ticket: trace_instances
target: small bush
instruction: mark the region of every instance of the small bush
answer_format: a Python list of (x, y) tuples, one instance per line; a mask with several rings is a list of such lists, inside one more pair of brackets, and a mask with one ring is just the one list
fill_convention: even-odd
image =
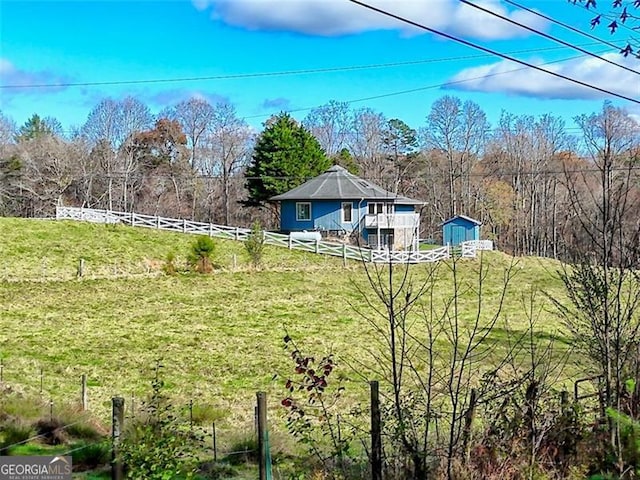
[(248, 463), (257, 463), (259, 455), (258, 446), (258, 438), (254, 435), (247, 435), (239, 438), (230, 444), (229, 450), (224, 460), (229, 464), (236, 466)]
[(223, 418), (227, 415), (226, 411), (207, 404), (194, 404), (192, 411), (192, 416), (194, 424), (202, 425), (205, 424), (210, 427), (211, 422), (217, 421)]
[(19, 418), (27, 421), (32, 420), (36, 420), (42, 416), (45, 411), (45, 406), (40, 399), (30, 398), (14, 392), (15, 393), (2, 393), (1, 406), (2, 416), (4, 419)]
[(264, 233), (260, 223), (257, 221), (253, 223), (251, 231), (244, 245), (250, 259), (250, 261), (253, 267), (258, 268), (262, 262), (264, 247)]
[(176, 261), (177, 256), (176, 256), (175, 252), (170, 252), (166, 255), (164, 263), (162, 267), (162, 271), (167, 275), (176, 275), (177, 272)]
[(71, 446), (71, 450), (72, 462), (74, 469), (80, 471), (93, 470), (103, 465), (110, 463), (111, 459), (111, 447), (109, 442), (99, 442), (97, 443), (76, 443)]
[(65, 425), (65, 431), (72, 439), (98, 441), (110, 433), (110, 427), (106, 427), (99, 422), (96, 418), (90, 416), (78, 406), (64, 406), (57, 414), (58, 419)]
[(35, 434), (34, 430), (31, 426), (18, 421), (12, 421), (2, 426), (0, 433), (0, 455), (6, 455), (10, 452), (10, 447), (22, 444), (27, 440), (33, 437)]
[(99, 431), (97, 427), (87, 422), (77, 422), (79, 423), (74, 423), (65, 429), (68, 435), (76, 439), (89, 440), (93, 440), (93, 441), (101, 439), (103, 437), (103, 433)]
[(207, 479), (215, 480), (232, 478), (238, 476), (238, 473), (235, 468), (227, 463), (209, 461), (200, 465), (198, 469), (199, 475)]
[(151, 398), (143, 404), (142, 414), (132, 422), (126, 432), (121, 448), (121, 457), (126, 469), (126, 476), (133, 479), (162, 480), (173, 478), (179, 478), (188, 479), (193, 478), (196, 467), (195, 453), (198, 446), (197, 440), (184, 423), (180, 421), (175, 408), (169, 403), (162, 393), (164, 383), (160, 376), (161, 364), (155, 367), (155, 374), (152, 384), (152, 391)]
[(196, 272), (204, 274), (213, 272), (213, 266), (211, 258), (215, 249), (215, 243), (210, 237), (202, 235), (197, 237), (196, 241), (192, 244), (190, 253), (188, 259), (191, 266)]
[(66, 443), (68, 436), (63, 428), (64, 426), (63, 422), (57, 418), (53, 418), (51, 419), (39, 419), (34, 425), (36, 432), (40, 437), (39, 440), (43, 443), (50, 445), (57, 445)]

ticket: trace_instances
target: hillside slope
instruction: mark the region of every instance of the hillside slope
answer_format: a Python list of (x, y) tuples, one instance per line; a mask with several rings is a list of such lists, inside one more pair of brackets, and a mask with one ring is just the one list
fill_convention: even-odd
[[(43, 395), (59, 403), (78, 399), (80, 375), (88, 374), (90, 406), (102, 416), (107, 417), (110, 397), (118, 395), (139, 400), (148, 394), (152, 368), (157, 360), (163, 362), (168, 391), (180, 406), (192, 402), (209, 407), (212, 415), (230, 430), (242, 425), (251, 430), (255, 390), (268, 390), (274, 408), (284, 391), (282, 380), (292, 369), (281, 339), (287, 331), (305, 351), (316, 356), (334, 352), (341, 372), (351, 379), (348, 390), (354, 398), (366, 398), (367, 386), (346, 364), (373, 363), (369, 350), (375, 350), (382, 340), (369, 321), (377, 318), (364, 297), (374, 298), (362, 265), (352, 261), (345, 269), (339, 259), (268, 247), (263, 270), (251, 270), (240, 242), (217, 241), (216, 262), (223, 267), (211, 275), (164, 275), (160, 268), (168, 252), (175, 251), (183, 262), (193, 236), (119, 226), (20, 219), (0, 219), (0, 301), (2, 305), (0, 341), (5, 383), (36, 393), (43, 381)], [(529, 291), (542, 289), (556, 297), (562, 295), (562, 286), (554, 274), (556, 262), (533, 258), (519, 259), (513, 268), (512, 258), (499, 252), (487, 252), (482, 259), (489, 270), (483, 286), (487, 315), (496, 307), (505, 270), (511, 265), (516, 274), (509, 287), (503, 314), (513, 328), (522, 329), (527, 322), (522, 301)], [(441, 306), (451, 295), (450, 264), (441, 264), (433, 304)], [(471, 286), (476, 282), (480, 259), (459, 262), (459, 276)], [(541, 337), (558, 336), (557, 319), (548, 312), (540, 320)], [(475, 297), (469, 291), (461, 301), (463, 322), (474, 316)], [(432, 265), (411, 266), (414, 282), (421, 282)], [(86, 277), (76, 280), (77, 258), (86, 259)], [(504, 341), (505, 330), (497, 330), (490, 340)], [(542, 294), (536, 301), (541, 308), (547, 303)]]

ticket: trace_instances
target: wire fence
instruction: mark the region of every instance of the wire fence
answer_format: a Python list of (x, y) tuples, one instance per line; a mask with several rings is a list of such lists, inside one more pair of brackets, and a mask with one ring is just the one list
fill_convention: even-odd
[[(101, 446), (111, 448), (112, 440), (109, 436), (111, 427), (105, 419), (104, 386), (92, 387), (93, 382), (86, 374), (74, 375), (77, 380), (76, 394), (70, 394), (68, 386), (63, 390), (50, 387), (70, 383), (32, 363), (7, 363), (7, 359), (0, 359), (0, 456), (9, 455), (18, 447), (34, 444), (48, 446), (55, 455), (66, 455)], [(193, 440), (194, 447), (215, 461), (221, 459), (245, 455), (254, 458), (257, 453), (257, 412), (250, 417), (225, 419), (211, 403), (189, 400), (185, 402), (183, 395), (182, 400), (163, 399), (177, 431), (181, 431)], [(154, 415), (152, 393), (128, 394), (123, 419), (126, 425), (142, 425)], [(13, 434), (26, 437), (5, 444), (7, 428), (13, 429)], [(58, 447), (68, 443), (69, 450), (61, 451)], [(34, 431), (38, 433), (25, 435)]]

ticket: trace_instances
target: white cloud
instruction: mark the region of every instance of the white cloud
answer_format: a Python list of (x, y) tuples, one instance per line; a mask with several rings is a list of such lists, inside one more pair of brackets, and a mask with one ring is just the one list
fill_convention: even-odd
[[(542, 98), (555, 99), (587, 99), (606, 98), (610, 95), (509, 61), (505, 60), (497, 63), (465, 69), (448, 81), (457, 83), (449, 87), (460, 90), (487, 92), (496, 92)], [(640, 88), (637, 74), (620, 68), (593, 57), (589, 57), (552, 64), (544, 65), (540, 59), (527, 60), (528, 62), (554, 72), (606, 90), (640, 100)], [(626, 58), (616, 53), (612, 53), (601, 56), (611, 61), (639, 71), (638, 61), (630, 57)]]
[[(352, 34), (374, 30), (397, 30), (413, 34), (423, 31), (404, 23), (345, 0), (192, 0), (195, 7), (200, 10), (211, 8), (213, 17), (228, 24), (253, 30), (266, 30), (289, 31), (324, 36)], [(372, 5), (429, 27), (451, 33), (483, 39), (501, 39), (527, 36), (528, 32), (504, 21), (454, 0), (368, 0)], [(500, 4), (499, 0), (482, 0), (477, 3), (488, 9), (538, 29), (545, 28), (546, 23), (538, 17), (526, 12), (508, 12)]]

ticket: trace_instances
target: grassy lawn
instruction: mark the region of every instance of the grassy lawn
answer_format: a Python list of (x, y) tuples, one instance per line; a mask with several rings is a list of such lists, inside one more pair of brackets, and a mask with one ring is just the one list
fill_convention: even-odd
[[(372, 295), (363, 267), (355, 261), (343, 268), (342, 260), (267, 246), (264, 268), (252, 270), (241, 242), (217, 241), (215, 261), (219, 268), (211, 275), (181, 274), (167, 277), (160, 271), (168, 252), (176, 252), (179, 265), (185, 262), (193, 236), (127, 227), (39, 220), (0, 219), (0, 301), (2, 305), (0, 343), (4, 381), (16, 388), (39, 395), (57, 404), (78, 402), (80, 395), (80, 376), (89, 376), (89, 408), (106, 422), (109, 417), (111, 396), (125, 396), (127, 408), (136, 407), (149, 392), (153, 365), (161, 360), (167, 389), (177, 407), (184, 408), (193, 400), (199, 420), (206, 425), (215, 420), (221, 431), (221, 450), (253, 429), (255, 391), (268, 391), (273, 422), (281, 432), (279, 401), (284, 393), (283, 379), (292, 369), (282, 341), (286, 329), (304, 351), (320, 356), (333, 351), (347, 379), (347, 394), (366, 403), (368, 385), (344, 364), (374, 363), (368, 352), (381, 342), (367, 319), (376, 317), (356, 286)], [(531, 289), (541, 289), (558, 298), (563, 289), (555, 274), (555, 262), (525, 257), (514, 266), (517, 273), (510, 286), (503, 313), (513, 327), (525, 328), (524, 303)], [(499, 252), (486, 252), (482, 260), (490, 268), (482, 290), (487, 314), (494, 308), (501, 293), (504, 271), (514, 260)], [(546, 298), (538, 294), (537, 307), (542, 309), (539, 336), (564, 339)], [(451, 293), (450, 268), (442, 264), (433, 303), (441, 306)], [(471, 286), (477, 277), (480, 259), (461, 261), (460, 274)], [(474, 318), (474, 294), (468, 291), (461, 300), (463, 321)], [(418, 265), (410, 268), (416, 282), (426, 277), (430, 266)], [(508, 341), (505, 330), (496, 329), (488, 339), (498, 343)], [(85, 258), (85, 278), (76, 279), (77, 259)]]

